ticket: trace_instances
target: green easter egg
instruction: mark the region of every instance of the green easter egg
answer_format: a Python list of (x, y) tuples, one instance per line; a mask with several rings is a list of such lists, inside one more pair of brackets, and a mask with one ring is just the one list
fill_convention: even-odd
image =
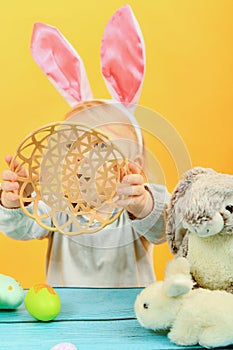
[(35, 319), (46, 322), (52, 320), (59, 314), (61, 305), (59, 296), (53, 288), (48, 285), (44, 284), (37, 284), (30, 288), (25, 297), (24, 303), (27, 310)]

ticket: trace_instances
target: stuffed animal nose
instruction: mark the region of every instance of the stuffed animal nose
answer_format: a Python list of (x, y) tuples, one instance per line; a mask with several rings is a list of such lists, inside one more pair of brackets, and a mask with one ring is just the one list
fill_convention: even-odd
[(197, 225), (197, 224), (188, 223), (184, 221), (183, 224), (184, 228), (197, 235), (201, 237), (206, 237), (218, 234), (219, 233), (223, 230), (224, 226), (224, 222), (223, 218), (220, 213), (216, 212), (213, 218), (209, 220)]

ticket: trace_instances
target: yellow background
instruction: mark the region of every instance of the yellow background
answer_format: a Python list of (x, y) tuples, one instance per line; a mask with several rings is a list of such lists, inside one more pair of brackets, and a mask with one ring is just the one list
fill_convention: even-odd
[[(233, 173), (232, 156), (233, 67), (233, 48), (232, 44), (233, 28), (232, 14), (233, 10), (233, 0), (128, 0), (140, 24), (146, 44), (147, 62), (145, 82), (140, 100), (140, 104), (157, 111), (167, 119), (178, 132), (186, 145), (193, 164), (213, 168), (221, 172)], [(52, 121), (60, 120), (69, 108), (67, 104), (45, 77), (31, 57), (29, 46), (33, 23), (39, 21), (58, 27), (83, 58), (95, 98), (109, 98), (108, 93), (101, 76), (99, 54), (100, 42), (106, 23), (114, 12), (126, 2), (118, 0), (89, 0), (85, 1), (69, 0), (11, 0), (2, 2), (0, 14), (0, 35), (1, 53), (0, 58), (1, 106), (0, 169), (5, 169), (4, 156), (14, 152), (19, 142), (30, 132), (40, 126)], [(30, 287), (33, 283), (44, 281), (44, 263), (47, 241), (16, 242), (0, 234), (0, 273), (10, 274), (16, 278), (26, 287)], [(147, 134), (147, 142), (159, 161), (165, 175), (166, 183), (171, 192), (178, 179), (175, 165), (165, 146), (153, 140)], [(160, 279), (163, 275), (164, 264), (170, 257), (167, 244), (155, 247), (155, 270)]]

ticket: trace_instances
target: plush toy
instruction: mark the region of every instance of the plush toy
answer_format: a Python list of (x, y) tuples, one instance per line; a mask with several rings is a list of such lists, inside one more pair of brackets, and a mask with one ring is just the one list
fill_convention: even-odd
[(21, 305), (24, 299), (24, 294), (23, 289), (19, 283), (13, 278), (12, 277), (1, 274), (0, 275), (0, 309), (14, 309)]
[(144, 327), (155, 331), (162, 330), (168, 330), (168, 336), (171, 341), (179, 345), (194, 345), (199, 344), (204, 347), (214, 347), (227, 346), (233, 343), (233, 295), (225, 291), (204, 289), (202, 288), (192, 289), (193, 284), (187, 259), (179, 256), (168, 263), (165, 275), (165, 280), (152, 283), (139, 294), (135, 302), (135, 310), (136, 316), (140, 324)]
[(173, 192), (167, 212), (166, 234), (168, 243), (173, 254), (187, 258), (190, 264), (191, 273), (195, 282), (195, 286), (206, 288), (213, 290), (218, 289), (224, 290), (233, 293), (233, 175), (223, 174), (217, 172), (211, 169), (197, 167), (188, 171)]

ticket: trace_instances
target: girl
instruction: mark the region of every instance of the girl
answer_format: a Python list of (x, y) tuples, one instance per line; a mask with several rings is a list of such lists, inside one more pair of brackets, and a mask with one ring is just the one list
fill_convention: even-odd
[[(25, 215), (19, 205), (18, 191), (20, 187), (18, 175), (27, 177), (27, 172), (25, 168), (21, 168), (18, 173), (8, 169), (4, 170), (2, 174), (0, 217), (0, 230), (13, 239), (24, 240), (48, 238), (47, 262), (46, 266), (47, 284), (54, 286), (110, 287), (143, 287), (155, 280), (153, 268), (153, 244), (164, 242), (164, 208), (168, 198), (168, 194), (165, 187), (159, 185), (145, 184), (143, 175), (141, 171), (143, 167), (144, 153), (142, 135), (131, 114), (115, 104), (109, 102), (94, 101), (91, 105), (87, 102), (82, 103), (70, 112), (66, 118), (86, 124), (91, 127), (95, 127), (108, 134), (111, 138), (121, 149), (130, 162), (130, 174), (124, 175), (117, 187), (118, 198), (115, 203), (124, 209), (118, 219), (108, 225), (98, 232), (73, 236), (45, 230), (32, 219)], [(40, 201), (39, 206), (40, 214), (46, 213), (48, 209), (44, 203)], [(67, 218), (65, 213), (58, 214), (57, 220), (61, 225)], [(50, 217), (46, 219), (46, 226), (54, 226)], [(7, 164), (10, 164), (12, 157), (8, 155), (6, 159)], [(71, 224), (69, 228), (70, 232), (75, 231)]]

